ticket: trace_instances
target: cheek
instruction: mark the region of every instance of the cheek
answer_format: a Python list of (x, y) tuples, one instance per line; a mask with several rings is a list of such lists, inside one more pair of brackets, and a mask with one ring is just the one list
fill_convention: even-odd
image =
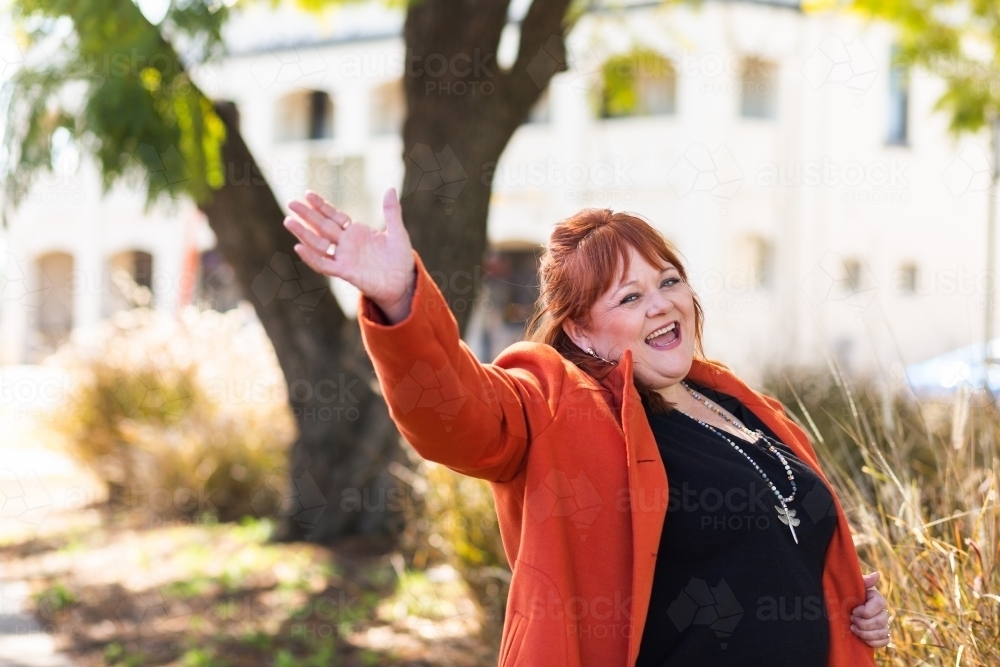
[(684, 333), (686, 334), (688, 343), (693, 345), (693, 339), (696, 329), (694, 301), (692, 299), (686, 301), (682, 304), (678, 304), (678, 308), (682, 313), (684, 324)]
[(631, 312), (619, 312), (613, 315), (606, 316), (600, 323), (600, 328), (602, 336), (607, 343), (615, 347), (633, 347), (636, 342), (642, 343), (643, 319), (641, 313), (637, 316)]

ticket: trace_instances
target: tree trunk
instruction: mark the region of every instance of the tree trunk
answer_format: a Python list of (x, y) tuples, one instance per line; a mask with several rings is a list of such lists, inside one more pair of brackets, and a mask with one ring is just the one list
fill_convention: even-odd
[[(225, 185), (200, 206), (218, 239), (219, 246), (272, 341), (289, 388), (289, 398), (300, 432), (291, 452), (289, 489), (279, 514), (283, 519), (278, 537), (328, 543), (345, 534), (398, 533), (405, 495), (399, 481), (389, 473), (390, 462), (406, 460), (361, 341), (357, 324), (344, 316), (325, 280), (299, 261), (293, 249), (294, 237), (282, 226), (283, 212), (240, 134), (237, 110), (231, 103), (215, 104), (228, 130), (221, 157), (226, 171)], [(519, 54), (511, 70), (500, 70), (495, 54), (506, 19), (508, 0), (456, 3), (452, 0), (424, 0), (409, 7), (404, 34), (407, 52), (404, 82), (408, 110), (403, 132), (406, 171), (401, 197), (404, 217), (414, 245), (444, 293), (463, 332), (479, 289), (493, 170), (505, 146), (555, 72), (565, 69), (563, 38), (568, 0), (536, 0), (523, 20)]]
[(389, 417), (355, 323), (343, 314), (326, 281), (301, 262), (293, 249), (295, 238), (281, 225), (285, 215), (240, 134), (237, 109), (230, 103), (216, 103), (216, 109), (226, 125), (227, 137), (221, 156), (226, 172), (225, 185), (200, 205), (217, 237), (220, 251), (234, 268), (238, 282), (253, 306), (274, 347), (288, 387), (289, 399), (300, 433), (290, 452), (289, 480), (280, 511), (279, 539), (328, 543), (345, 534), (395, 533), (399, 526), (400, 490), (387, 470), (390, 463), (402, 457), (398, 433)]
[(414, 246), (442, 290), (463, 332), (481, 284), (481, 263), (487, 244), (487, 223), (494, 168), (514, 131), (519, 127), (555, 72), (566, 69), (563, 37), (568, 0), (534, 0), (522, 23), (519, 54), (509, 71), (499, 68), (496, 58), (501, 32), (506, 23), (509, 0), (481, 0), (472, 3), (449, 0), (422, 0), (409, 6), (404, 31), (406, 49), (404, 83), (408, 111), (403, 131), (405, 172), (401, 201), (404, 218)]

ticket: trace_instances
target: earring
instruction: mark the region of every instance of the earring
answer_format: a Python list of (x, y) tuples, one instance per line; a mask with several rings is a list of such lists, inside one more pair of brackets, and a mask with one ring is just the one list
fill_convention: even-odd
[(586, 351), (589, 355), (593, 357), (597, 360), (605, 364), (612, 365), (612, 366), (617, 365), (618, 361), (612, 361), (601, 357), (596, 353), (592, 347), (588, 347)]

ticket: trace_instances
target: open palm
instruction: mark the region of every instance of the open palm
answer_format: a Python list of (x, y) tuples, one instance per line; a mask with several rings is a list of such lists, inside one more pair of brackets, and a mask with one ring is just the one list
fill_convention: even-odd
[(415, 262), (409, 237), (402, 220), (401, 208), (395, 190), (391, 188), (384, 195), (383, 206), (386, 226), (384, 231), (377, 231), (364, 224), (354, 224), (346, 213), (339, 210), (315, 192), (307, 191), (304, 200), (292, 200), (288, 206), (295, 216), (285, 217), (284, 224), (302, 243), (295, 245), (295, 250), (305, 263), (320, 274), (341, 278), (352, 284), (381, 308), (391, 321), (399, 321), (408, 314), (413, 287)]

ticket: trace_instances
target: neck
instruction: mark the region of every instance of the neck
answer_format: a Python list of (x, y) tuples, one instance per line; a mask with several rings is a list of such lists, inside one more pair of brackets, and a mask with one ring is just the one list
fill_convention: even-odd
[(678, 407), (684, 405), (689, 395), (686, 389), (678, 382), (656, 390), (664, 399)]

